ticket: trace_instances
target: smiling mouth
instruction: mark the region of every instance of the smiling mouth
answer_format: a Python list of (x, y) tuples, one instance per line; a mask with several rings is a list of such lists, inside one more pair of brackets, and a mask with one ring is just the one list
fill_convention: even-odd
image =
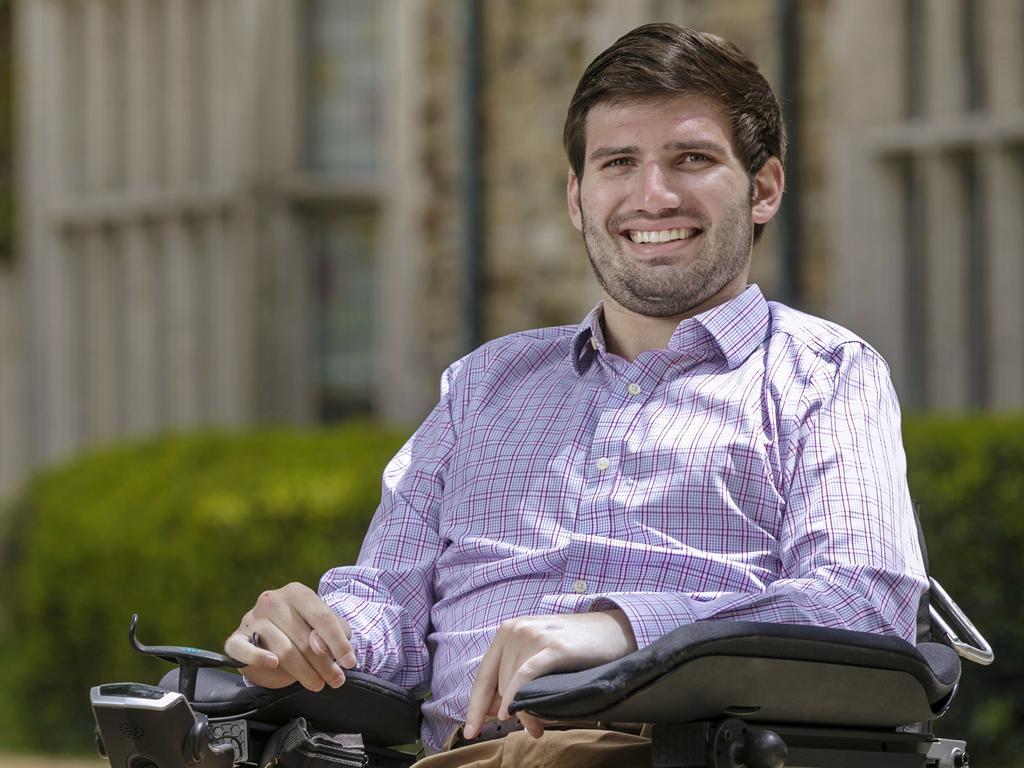
[(698, 228), (674, 228), (661, 230), (628, 230), (622, 233), (626, 237), (636, 244), (658, 244), (692, 239), (703, 231)]

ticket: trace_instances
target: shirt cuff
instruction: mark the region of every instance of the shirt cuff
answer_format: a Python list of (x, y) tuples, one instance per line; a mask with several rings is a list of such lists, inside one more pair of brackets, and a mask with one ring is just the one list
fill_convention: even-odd
[(629, 622), (635, 638), (638, 649), (646, 647), (680, 626), (694, 622), (698, 618), (677, 595), (657, 593), (613, 593), (596, 597), (585, 610), (592, 611), (600, 611), (618, 608), (624, 612)]

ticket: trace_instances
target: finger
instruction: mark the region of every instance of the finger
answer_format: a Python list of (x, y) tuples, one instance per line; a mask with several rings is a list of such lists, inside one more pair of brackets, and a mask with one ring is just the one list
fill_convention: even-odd
[(521, 649), (515, 646), (507, 646), (502, 656), (496, 687), (499, 696), (498, 711), (496, 715), (500, 719), (507, 719), (500, 716), (501, 695), (505, 690), (508, 683), (515, 675), (521, 665), (535, 653), (537, 649)]
[(502, 720), (509, 718), (508, 708), (519, 689), (526, 683), (554, 670), (557, 664), (558, 656), (557, 652), (550, 648), (544, 648), (521, 664), (515, 674), (501, 686), (502, 698), (497, 717)]
[[(323, 683), (335, 688), (340, 686), (344, 681), (344, 672), (331, 656), (317, 653), (311, 645), (312, 631), (302, 618), (296, 618), (284, 633), (287, 637), (293, 652), (301, 656), (306, 665), (313, 670)], [(282, 663), (290, 663), (287, 659), (282, 659)]]
[(495, 691), (487, 710), (486, 714), (486, 718), (496, 718), (501, 704), (501, 697), (499, 693)]
[[(318, 631), (314, 629), (310, 632), (309, 641), (310, 647), (317, 655), (337, 661), (335, 653), (324, 640)], [(354, 657), (354, 650), (347, 655)]]
[(309, 640), (311, 649), (319, 655), (324, 657), (333, 658), (333, 656), (330, 650), (320, 636), (318, 632), (315, 630), (311, 630)]
[[(271, 622), (257, 619), (251, 626), (262, 632), (262, 627), (271, 626), (276, 636), (283, 635), (287, 642), (279, 642), (284, 649), (280, 651), (267, 634), (264, 645), (281, 657), (281, 664), (293, 672), (302, 684), (311, 690), (318, 691), (326, 684), (337, 689), (345, 680), (343, 670), (331, 657), (317, 654), (310, 645), (311, 629), (296, 603), (307, 602), (311, 599), (323, 605), (322, 601), (310, 590), (302, 585), (290, 585), (285, 588), (285, 599), (290, 607), (286, 616), (276, 616)], [(310, 668), (319, 679), (319, 683), (309, 679), (307, 672)], [(288, 658), (283, 657), (282, 653), (288, 653)], [(298, 586), (301, 590), (291, 590)], [(307, 613), (312, 613), (307, 607)]]
[(496, 643), (491, 645), (480, 664), (471, 689), (465, 724), (463, 733), (466, 738), (474, 738), (478, 735), (488, 711), (497, 693), (497, 680), (501, 654), (501, 646)]
[(542, 719), (523, 711), (519, 711), (516, 716), (527, 732), (534, 738), (539, 738), (543, 735), (545, 727)]
[[(254, 635), (258, 637), (257, 633), (249, 633), (240, 628), (225, 641), (225, 652), (238, 661), (247, 662), (239, 671), (252, 683), (265, 688), (281, 688), (296, 682), (295, 677), (286, 671), (278, 668), (279, 662), (277, 656), (270, 651), (260, 647), (252, 642)], [(249, 619), (242, 624), (247, 629), (252, 626), (253, 620)]]
[[(306, 588), (307, 592), (300, 594), (293, 604), (293, 608), (307, 626), (311, 628), (326, 647), (326, 653), (318, 654), (336, 661), (342, 666), (352, 668), (358, 663), (350, 642), (351, 631), (347, 622), (332, 611), (317, 594)], [(308, 641), (312, 646), (312, 636)]]
[(511, 648), (506, 647), (502, 657), (496, 688), (496, 701), (493, 708), (494, 712), (493, 716), (500, 720), (507, 720), (510, 716), (507, 711), (507, 707), (503, 707), (503, 695), (509, 685), (524, 662), (530, 658), (531, 651), (522, 656), (513, 652)]
[(330, 671), (338, 673), (334, 679), (338, 680), (337, 676), (341, 675), (336, 686), (332, 680), (325, 681), (333, 687), (337, 687), (344, 682), (345, 678), (344, 672), (337, 664), (333, 657), (331, 652), (316, 630), (311, 630), (309, 638), (309, 644), (314, 653), (323, 658), (328, 659), (335, 663)]
[(280, 669), (269, 669), (257, 667), (243, 667), (238, 671), (245, 676), (248, 681), (254, 685), (270, 689), (276, 689), (286, 687), (295, 683), (296, 679), (291, 674), (284, 670)]
[(255, 645), (251, 641), (251, 633), (245, 633), (241, 631), (237, 631), (227, 638), (224, 645), (225, 653), (237, 661), (243, 662), (246, 667), (252, 667), (268, 669), (276, 668), (279, 663), (278, 657), (269, 650)]
[[(277, 656), (279, 660), (279, 667), (290, 674), (304, 687), (315, 692), (321, 690), (327, 682), (340, 684), (341, 670), (331, 662), (317, 658), (324, 667), (322, 671), (314, 667), (307, 656), (312, 657), (312, 652), (297, 645), (294, 638), (276, 626), (268, 622), (259, 621), (254, 625), (259, 633), (261, 644)], [(308, 630), (302, 637), (302, 641), (308, 641)], [(336, 671), (329, 670), (327, 666), (334, 666)]]

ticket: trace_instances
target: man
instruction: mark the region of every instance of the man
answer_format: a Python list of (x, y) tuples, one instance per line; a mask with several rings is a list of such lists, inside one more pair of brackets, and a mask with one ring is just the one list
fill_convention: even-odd
[(768, 301), (747, 281), (753, 243), (782, 203), (785, 136), (778, 102), (754, 64), (720, 38), (666, 24), (653, 24), (626, 34), (587, 68), (570, 103), (564, 138), (569, 157), (568, 206), (601, 285), (602, 301), (578, 327), (551, 328), (511, 335), (483, 346), (445, 371), (440, 403), (385, 471), (383, 496), (356, 566), (328, 570), (317, 594), (298, 584), (263, 594), (225, 646), (257, 684), (279, 686), (298, 680), (311, 690), (344, 682), (343, 668), (355, 667), (433, 693), (424, 706), (424, 745), (429, 752), (469, 743), (423, 764), (466, 765), (505, 758), (507, 764), (554, 765), (566, 748), (574, 764), (644, 764), (646, 742), (638, 736), (589, 730), (544, 733), (544, 723), (520, 714), (526, 733), (474, 744), (493, 718), (507, 720), (509, 703), (521, 684), (549, 672), (587, 668), (621, 657), (684, 623), (712, 619), (808, 623), (893, 634), (912, 640), (924, 576), (906, 482), (897, 403), (885, 364), (867, 344), (842, 328)]

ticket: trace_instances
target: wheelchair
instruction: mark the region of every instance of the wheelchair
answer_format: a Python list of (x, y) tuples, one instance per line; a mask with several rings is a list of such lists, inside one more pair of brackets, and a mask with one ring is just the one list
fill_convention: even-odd
[[(992, 648), (936, 580), (919, 611), (919, 642), (915, 645), (898, 638), (821, 627), (750, 622), (707, 621), (680, 627), (650, 645), (616, 661), (584, 671), (547, 675), (522, 687), (511, 708), (549, 719), (651, 724), (653, 768), (966, 768), (970, 763), (965, 741), (935, 738), (929, 725), (948, 709), (960, 682), (961, 658), (986, 665), (993, 660)], [(245, 685), (239, 675), (226, 670), (241, 665), (230, 657), (187, 646), (145, 646), (136, 638), (137, 616), (132, 617), (128, 639), (137, 651), (177, 664), (156, 686), (137, 683), (102, 684), (91, 689), (97, 747), (113, 768), (229, 768), (249, 766), (405, 768), (417, 758), (394, 745), (412, 745), (419, 736), (419, 701), (405, 689), (357, 671), (349, 671), (344, 686), (313, 693), (297, 685), (275, 690)]]

